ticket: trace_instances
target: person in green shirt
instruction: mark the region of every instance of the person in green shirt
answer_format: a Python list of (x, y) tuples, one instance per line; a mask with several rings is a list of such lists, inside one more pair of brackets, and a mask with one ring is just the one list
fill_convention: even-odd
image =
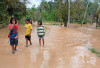
[(38, 22), (37, 33), (39, 41), (39, 45), (41, 46), (41, 40), (42, 38), (43, 45), (44, 47), (44, 40), (45, 32), (43, 24), (42, 26), (42, 21), (40, 19)]

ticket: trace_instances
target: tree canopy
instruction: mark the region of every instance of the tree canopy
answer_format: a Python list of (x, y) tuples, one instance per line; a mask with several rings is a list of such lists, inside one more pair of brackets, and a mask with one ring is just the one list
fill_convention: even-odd
[(22, 17), (26, 15), (26, 11), (25, 0), (24, 2), (20, 2), (20, 0), (0, 0), (0, 22), (4, 21), (4, 22), (10, 18), (11, 15), (12, 17), (12, 15), (16, 17), (17, 19), (21, 19)]
[[(32, 8), (26, 8), (26, 4), (28, 0), (23, 0), (23, 2), (20, 2), (20, 0), (0, 0), (0, 22), (5, 20), (9, 18), (10, 16), (14, 15), (14, 16), (18, 18), (16, 19), (22, 19), (24, 17), (38, 20), (41, 19), (43, 21), (54, 21), (59, 22), (63, 21), (65, 26), (67, 25), (68, 19), (68, 12), (69, 8), (68, 10), (69, 4), (68, 6), (69, 1), (68, 3), (69, 0), (57, 0), (47, 2), (46, 0), (42, 0), (39, 6), (37, 7), (36, 8), (34, 4)], [(98, 18), (100, 15), (100, 6), (98, 2), (98, 0), (91, 1), (89, 0), (70, 0), (71, 1), (70, 14), (70, 22), (72, 23), (79, 22), (77, 23), (82, 23), (82, 20), (83, 21), (84, 25), (85, 23), (90, 22), (92, 23), (96, 21), (93, 20), (95, 20), (94, 18), (95, 16), (97, 21), (100, 18)], [(85, 20), (84, 18), (85, 11), (86, 13), (87, 11), (85, 18)], [(88, 7), (87, 8), (88, 1), (89, 3)], [(83, 20), (84, 19), (84, 20), (84, 22)], [(99, 24), (99, 21), (98, 22)]]

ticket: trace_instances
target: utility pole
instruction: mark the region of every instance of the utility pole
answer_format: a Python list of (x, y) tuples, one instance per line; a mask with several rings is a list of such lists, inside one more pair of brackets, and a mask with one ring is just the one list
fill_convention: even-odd
[(69, 27), (70, 19), (70, 0), (68, 0), (69, 5), (68, 10), (69, 10), (68, 13), (68, 23), (67, 27)]
[(81, 24), (81, 27), (85, 19), (87, 12), (87, 11), (89, 4), (89, 0), (88, 1), (88, 3), (86, 9), (83, 20)]

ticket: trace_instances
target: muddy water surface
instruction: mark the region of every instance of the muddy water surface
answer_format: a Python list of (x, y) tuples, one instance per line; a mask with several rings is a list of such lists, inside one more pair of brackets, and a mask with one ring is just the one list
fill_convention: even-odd
[(19, 40), (18, 51), (13, 56), (11, 53), (11, 48), (9, 44), (9, 40), (7, 36), (9, 32), (8, 28), (7, 27), (2, 29), (0, 29), (0, 68), (100, 68), (100, 58), (95, 55), (96, 54), (91, 53), (88, 49), (90, 47), (94, 47), (99, 49), (100, 46), (98, 45), (100, 44), (99, 41), (100, 35), (97, 33), (100, 33), (99, 29), (97, 30), (90, 30), (82, 28), (66, 28), (59, 26), (57, 26), (45, 25), (46, 30), (45, 41), (45, 47), (39, 47), (39, 46), (36, 30), (36, 25), (33, 26), (32, 35), (32, 46), (28, 45), (30, 46), (27, 48), (25, 46), (24, 29), (24, 25), (20, 25), (19, 28)]

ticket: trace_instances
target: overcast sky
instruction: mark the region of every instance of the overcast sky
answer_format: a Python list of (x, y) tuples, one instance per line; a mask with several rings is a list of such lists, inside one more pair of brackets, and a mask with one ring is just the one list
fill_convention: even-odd
[[(39, 4), (40, 5), (41, 0), (29, 0), (27, 1), (31, 2), (26, 5), (28, 9), (29, 8), (31, 8), (34, 4), (36, 8)], [(45, 0), (48, 1), (55, 1), (53, 0)], [(91, 0), (89, 1), (93, 1), (95, 0)]]
[[(37, 8), (38, 5), (40, 5), (41, 0), (27, 0), (31, 3), (26, 5), (28, 7), (26, 8), (31, 8), (34, 4)], [(48, 1), (54, 1), (52, 0), (45, 0)]]

